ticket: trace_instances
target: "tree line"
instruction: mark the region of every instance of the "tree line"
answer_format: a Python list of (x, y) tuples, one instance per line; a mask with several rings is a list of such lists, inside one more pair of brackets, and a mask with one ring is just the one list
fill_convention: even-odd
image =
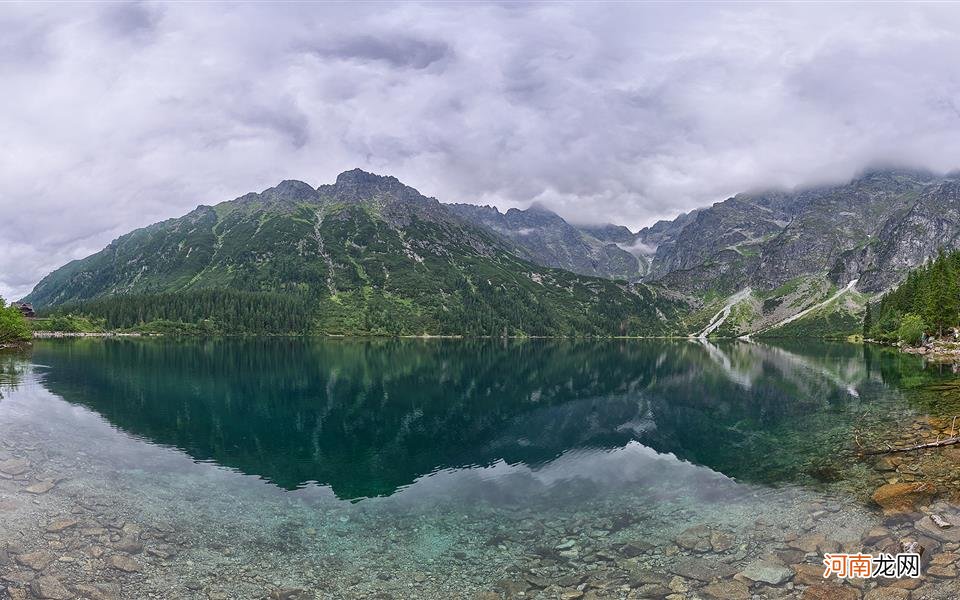
[(69, 317), (74, 321), (80, 316), (107, 329), (127, 329), (174, 333), (280, 334), (298, 334), (308, 332), (313, 320), (312, 303), (304, 296), (263, 292), (247, 292), (224, 289), (207, 289), (168, 293), (115, 295), (62, 305), (41, 313), (55, 323)]
[(883, 295), (877, 303), (867, 305), (863, 323), (864, 337), (881, 341), (901, 341), (912, 344), (918, 343), (924, 334), (942, 336), (952, 334), (951, 330), (960, 324), (960, 285), (957, 280), (960, 269), (960, 250), (947, 253), (941, 249), (933, 260), (910, 272), (905, 281), (897, 288)]

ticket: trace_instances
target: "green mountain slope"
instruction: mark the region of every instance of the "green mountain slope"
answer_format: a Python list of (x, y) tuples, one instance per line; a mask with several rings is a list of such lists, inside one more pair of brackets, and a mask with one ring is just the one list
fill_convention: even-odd
[(455, 215), (445, 206), (394, 179), (355, 170), (340, 174), (335, 184), (313, 188), (299, 181), (286, 181), (259, 194), (251, 194), (214, 206), (201, 206), (181, 218), (161, 222), (120, 237), (97, 254), (64, 266), (43, 279), (25, 300), (43, 308), (85, 303), (107, 315), (113, 298), (130, 304), (130, 297), (145, 299), (152, 295), (226, 289), (237, 292), (282, 294), (308, 299), (311, 331), (321, 333), (537, 335), (654, 335), (671, 333), (686, 306), (679, 297), (648, 286), (583, 276), (532, 264), (512, 253), (498, 236)]

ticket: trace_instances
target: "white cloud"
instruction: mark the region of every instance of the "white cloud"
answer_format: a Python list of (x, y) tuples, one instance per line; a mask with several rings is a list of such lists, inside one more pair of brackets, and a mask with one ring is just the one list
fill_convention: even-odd
[(541, 200), (574, 221), (614, 221), (634, 227), (714, 202), (744, 189), (838, 181), (879, 160), (945, 171), (960, 167), (960, 12), (947, 5), (826, 5), (356, 4), (257, 5), (246, 4), (8, 5), (0, 15), (0, 137), (0, 294), (18, 298), (52, 268), (96, 250), (124, 231), (292, 178), (320, 185), (353, 166), (390, 174), (444, 201), (495, 204), (502, 209)]

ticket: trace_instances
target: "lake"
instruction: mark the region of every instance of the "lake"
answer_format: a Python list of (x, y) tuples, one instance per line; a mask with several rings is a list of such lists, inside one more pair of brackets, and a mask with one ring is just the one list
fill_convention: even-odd
[[(953, 370), (887, 349), (831, 342), (774, 343), (643, 340), (586, 341), (552, 340), (276, 339), (246, 340), (83, 339), (38, 341), (30, 353), (0, 354), (0, 570), (10, 594), (61, 587), (66, 597), (165, 598), (589, 598), (798, 597), (813, 584), (824, 551), (866, 549), (882, 529), (890, 540), (918, 536), (913, 519), (886, 519), (868, 502), (871, 491), (892, 477), (855, 453), (858, 445), (878, 445), (892, 430), (924, 428), (924, 416), (940, 407), (928, 390), (955, 378)], [(933, 578), (920, 589), (955, 596), (954, 580)], [(960, 545), (936, 538), (938, 552), (947, 553)], [(766, 569), (758, 580), (735, 575), (747, 569)], [(936, 509), (953, 515), (953, 505), (939, 504)], [(898, 467), (904, 482), (918, 478)], [(938, 481), (950, 483), (946, 466)]]

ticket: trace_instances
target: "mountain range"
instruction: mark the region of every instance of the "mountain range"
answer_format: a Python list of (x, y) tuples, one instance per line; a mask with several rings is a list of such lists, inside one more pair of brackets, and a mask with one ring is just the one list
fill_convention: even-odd
[(333, 184), (314, 187), (299, 181), (285, 181), (273, 187), (131, 232), (92, 256), (64, 266), (43, 279), (25, 299), (40, 308), (73, 304), (101, 297), (219, 288), (309, 295), (317, 306), (318, 333), (468, 333), (640, 335), (692, 334), (707, 335), (844, 335), (856, 330), (865, 301), (894, 286), (939, 250), (960, 248), (960, 179), (917, 171), (890, 169), (869, 171), (846, 183), (795, 190), (745, 193), (634, 232), (615, 224), (585, 225), (570, 222), (541, 205), (501, 212), (495, 207), (441, 203), (394, 179), (356, 170), (343, 172)]
[(394, 179), (354, 170), (340, 174), (335, 183), (314, 188), (300, 181), (283, 181), (278, 186), (213, 206), (201, 206), (183, 217), (168, 220), (125, 234), (91, 257), (69, 263), (45, 277), (24, 300), (40, 308), (69, 306), (99, 298), (217, 289), (295, 295), (309, 298), (316, 314), (313, 332), (330, 334), (657, 335), (675, 333), (678, 320), (689, 307), (679, 295), (637, 282), (585, 276), (537, 264), (515, 252), (516, 246), (488, 229), (463, 220), (451, 208)]

